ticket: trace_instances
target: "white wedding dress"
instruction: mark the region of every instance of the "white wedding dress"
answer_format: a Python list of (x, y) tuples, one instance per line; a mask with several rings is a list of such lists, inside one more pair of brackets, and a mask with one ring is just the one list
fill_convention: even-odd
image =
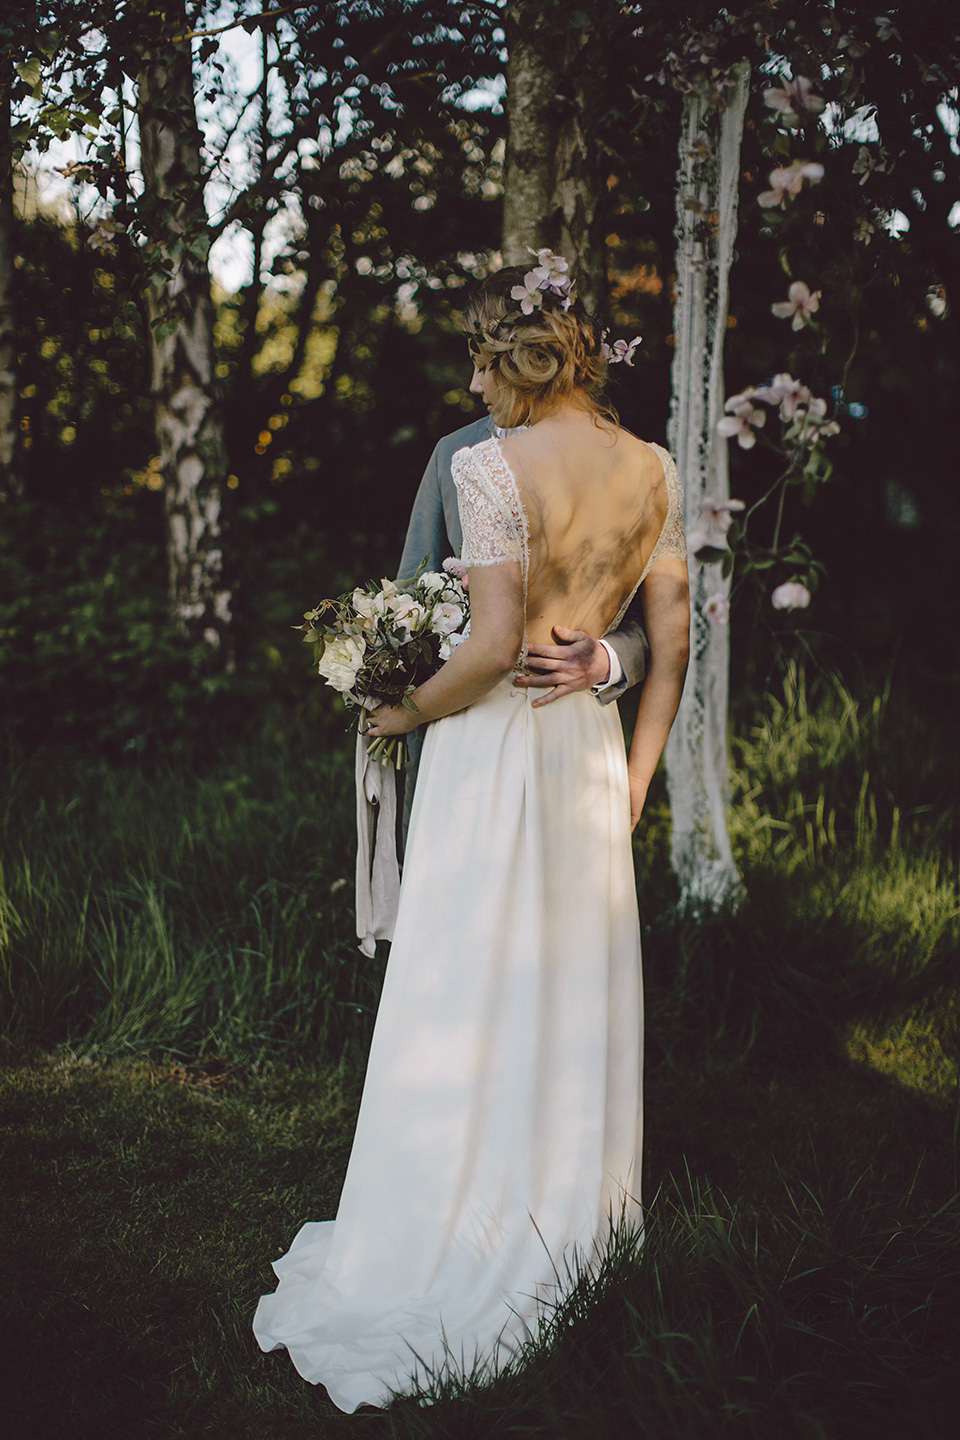
[[(342, 1411), (378, 1404), (449, 1369), (495, 1368), (511, 1356), (557, 1297), (558, 1279), (595, 1262), (614, 1222), (642, 1228), (640, 1193), (643, 1025), (640, 936), (632, 856), (625, 747), (616, 708), (582, 692), (534, 710), (533, 693), (506, 680), (478, 702), (427, 727), (413, 806), (397, 921), (378, 1013), (353, 1148), (335, 1221), (308, 1222), (274, 1266), (280, 1286), (259, 1301), (253, 1328), (263, 1350), (285, 1346), (303, 1378), (323, 1385)], [(463, 559), (472, 566), (520, 559), (526, 592), (530, 536), (518, 488), (495, 438), (453, 456), (464, 535)], [(657, 446), (668, 479), (668, 520), (643, 575), (659, 554), (684, 554), (681, 493), (672, 459)]]

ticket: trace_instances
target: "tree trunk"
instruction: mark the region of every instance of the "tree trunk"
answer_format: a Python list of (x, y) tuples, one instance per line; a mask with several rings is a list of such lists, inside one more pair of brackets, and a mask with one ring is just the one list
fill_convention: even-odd
[(599, 199), (605, 194), (595, 140), (603, 69), (598, 62), (615, 21), (615, 9), (605, 5), (583, 26), (571, 26), (568, 9), (556, 0), (509, 0), (506, 23), (508, 51), (507, 78), (508, 129), (502, 250), (505, 265), (528, 263), (531, 250), (546, 246), (567, 258), (588, 311), (595, 312), (605, 300), (606, 268), (600, 230)]
[(14, 310), (14, 246), (13, 167), (10, 119), (9, 86), (2, 83), (5, 78), (0, 70), (0, 498), (17, 496), (21, 493), (21, 484), (16, 468), (19, 449), (18, 440), (18, 356)]
[[(716, 431), (724, 406), (723, 354), (728, 308), (728, 280), (736, 235), (741, 143), (750, 69), (743, 61), (736, 68), (737, 85), (724, 109), (694, 93), (684, 103), (677, 190), (677, 274), (674, 325), (676, 340), (672, 376), (672, 398), (668, 440), (684, 482), (687, 531), (691, 533), (705, 498), (728, 499), (727, 443)], [(701, 565), (691, 558), (691, 654), (682, 703), (665, 749), (672, 818), (671, 858), (686, 906), (720, 905), (736, 898), (741, 888), (728, 832), (729, 757), (727, 736), (729, 649), (729, 627), (709, 620), (705, 607), (710, 596), (728, 597), (730, 583), (717, 564)]]
[[(170, 600), (173, 617), (180, 631), (203, 643), (226, 664), (232, 663), (231, 594), (224, 582), (221, 531), (221, 496), (227, 466), (221, 407), (215, 393), (213, 315), (207, 259), (207, 233), (201, 172), (201, 139), (196, 117), (190, 43), (170, 41), (146, 52), (138, 77), (138, 111), (144, 188), (152, 203), (154, 253), (166, 272), (154, 277), (148, 292), (156, 434), (164, 479)], [(181, 33), (187, 28), (181, 5), (165, 16)]]

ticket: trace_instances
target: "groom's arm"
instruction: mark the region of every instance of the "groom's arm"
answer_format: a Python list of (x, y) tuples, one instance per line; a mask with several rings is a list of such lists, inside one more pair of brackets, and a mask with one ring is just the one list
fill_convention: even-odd
[(628, 608), (618, 629), (607, 634), (602, 638), (614, 651), (620, 663), (621, 675), (597, 694), (602, 704), (610, 703), (634, 686), (642, 684), (646, 677), (649, 665), (650, 647), (645, 628), (641, 596), (639, 591)]
[(452, 552), (445, 522), (439, 473), (438, 448), (435, 448), (422, 477), (414, 502), (403, 548), (397, 580), (410, 580), (426, 558), (430, 566), (435, 568)]
[[(630, 688), (643, 682), (649, 662), (649, 645), (644, 627), (642, 602), (638, 593), (631, 603), (618, 629), (607, 633), (601, 642), (583, 632), (554, 628), (557, 645), (530, 645), (527, 663), (532, 674), (517, 677), (515, 684), (536, 688), (553, 687), (550, 692), (534, 701), (534, 706), (542, 706), (568, 694), (592, 688), (602, 704), (610, 703)], [(613, 660), (606, 647), (613, 651)]]

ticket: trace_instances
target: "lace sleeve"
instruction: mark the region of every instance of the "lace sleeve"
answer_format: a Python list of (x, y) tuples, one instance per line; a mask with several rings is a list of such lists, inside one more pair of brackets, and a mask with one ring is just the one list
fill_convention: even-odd
[(687, 553), (684, 520), (684, 499), (683, 490), (673, 457), (662, 447), (656, 446), (663, 465), (668, 497), (668, 506), (665, 520), (647, 568), (657, 559), (667, 557), (686, 559)]
[(488, 452), (489, 441), (476, 446), (460, 449), (452, 456), (451, 469), (457, 490), (459, 511), (463, 535), (461, 558), (467, 566), (483, 566), (509, 561), (523, 562), (522, 540), (509, 489), (505, 489), (497, 462), (499, 451)]

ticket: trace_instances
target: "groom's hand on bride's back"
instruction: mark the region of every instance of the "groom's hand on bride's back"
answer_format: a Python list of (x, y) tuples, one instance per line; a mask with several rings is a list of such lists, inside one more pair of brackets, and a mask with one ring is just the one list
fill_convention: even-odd
[(542, 696), (533, 701), (533, 706), (543, 706), (565, 695), (582, 691), (606, 682), (610, 673), (609, 654), (600, 642), (584, 632), (554, 626), (551, 632), (558, 643), (554, 645), (529, 645), (527, 664), (530, 674), (518, 676), (515, 683), (523, 686), (540, 688), (554, 687), (548, 695)]

